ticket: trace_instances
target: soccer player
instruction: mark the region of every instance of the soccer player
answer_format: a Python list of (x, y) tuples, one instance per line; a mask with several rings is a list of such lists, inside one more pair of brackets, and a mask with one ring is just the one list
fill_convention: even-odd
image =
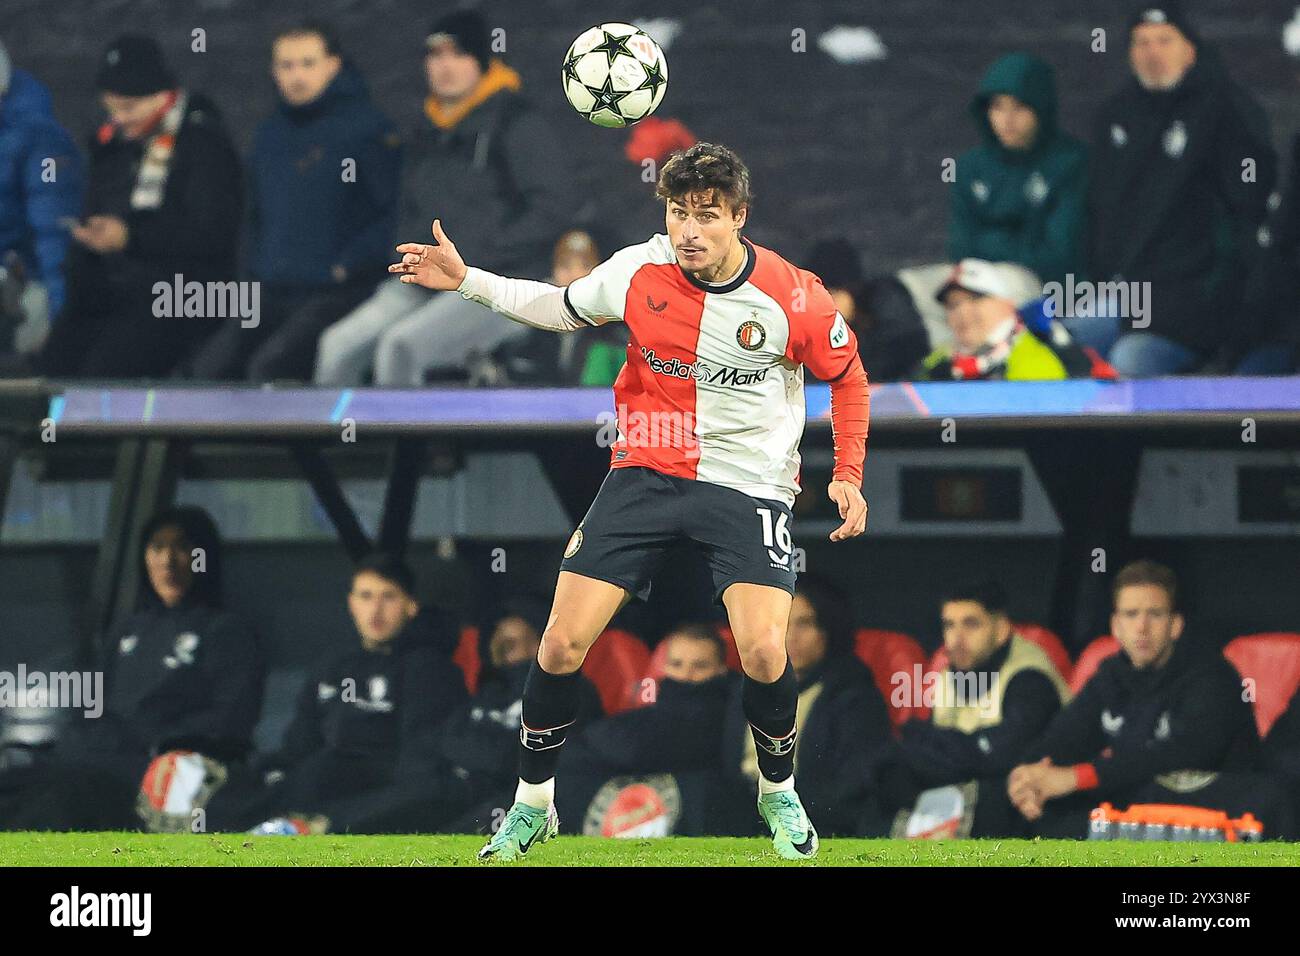
[(618, 426), (609, 475), (566, 548), (546, 629), (525, 688), (520, 735), (520, 778), (515, 801), (479, 859), (513, 860), (557, 833), (553, 778), (560, 749), (575, 721), (578, 671), (590, 646), (631, 596), (648, 597), (650, 580), (668, 547), (684, 538), (694, 542), (707, 561), (734, 634), (744, 670), (743, 706), (755, 742), (760, 770), (758, 807), (781, 857), (810, 859), (818, 851), (818, 836), (794, 789), (793, 768), (797, 682), (784, 645), (795, 580), (790, 509), (800, 488), (798, 447), (805, 421), (803, 366), (830, 386), (836, 464), (827, 492), (843, 520), (830, 539), (844, 541), (864, 532), (868, 507), (860, 491), (868, 421), (868, 386), (852, 332), (817, 277), (742, 236), (751, 201), (749, 172), (736, 153), (722, 146), (700, 142), (664, 163), (655, 194), (665, 201), (666, 233), (621, 250), (567, 287), (502, 277), (466, 265), (437, 219), (431, 227), (436, 244), (405, 243), (396, 247), (403, 259), (388, 268), (405, 282), (437, 290), (452, 290), (522, 323), (559, 332), (623, 321), (629, 334), (628, 359), (614, 386)]

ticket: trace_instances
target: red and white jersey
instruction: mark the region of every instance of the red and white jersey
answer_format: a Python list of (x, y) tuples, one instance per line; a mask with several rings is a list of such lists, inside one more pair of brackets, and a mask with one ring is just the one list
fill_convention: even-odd
[(791, 505), (799, 489), (799, 445), (805, 422), (803, 365), (826, 382), (845, 372), (857, 350), (855, 337), (818, 277), (742, 237), (748, 252), (747, 264), (733, 280), (720, 286), (704, 283), (679, 268), (669, 237), (661, 234), (620, 251), (566, 288), (565, 303), (576, 318), (593, 325), (622, 320), (629, 329), (627, 360), (614, 385), (618, 433), (612, 448), (612, 467), (643, 466), (674, 476), (706, 481)]

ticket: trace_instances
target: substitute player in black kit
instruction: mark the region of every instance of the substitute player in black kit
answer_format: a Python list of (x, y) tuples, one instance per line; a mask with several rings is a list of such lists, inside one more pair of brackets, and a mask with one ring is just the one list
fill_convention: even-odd
[(656, 194), (665, 201), (666, 233), (620, 251), (566, 288), (496, 275), (465, 265), (437, 219), (432, 226), (436, 245), (405, 243), (390, 271), (429, 289), (454, 290), (524, 324), (559, 332), (624, 321), (629, 337), (627, 362), (614, 386), (618, 426), (609, 475), (566, 549), (546, 630), (525, 689), (521, 726), (520, 779), (513, 806), (479, 858), (511, 861), (558, 832), (553, 779), (560, 749), (576, 719), (578, 674), (586, 653), (613, 616), (633, 595), (646, 596), (653, 574), (669, 548), (685, 538), (701, 551), (712, 573), (716, 596), (725, 604), (745, 674), (742, 703), (757, 749), (760, 774), (758, 807), (781, 857), (804, 860), (817, 853), (818, 837), (794, 789), (793, 762), (797, 684), (784, 644), (794, 585), (790, 509), (800, 488), (798, 446), (804, 426), (803, 366), (830, 385), (836, 468), (827, 492), (843, 520), (830, 539), (843, 541), (865, 531), (867, 505), (860, 492), (868, 416), (868, 388), (853, 334), (818, 278), (741, 236), (751, 202), (749, 172), (733, 150), (701, 142), (664, 163)]

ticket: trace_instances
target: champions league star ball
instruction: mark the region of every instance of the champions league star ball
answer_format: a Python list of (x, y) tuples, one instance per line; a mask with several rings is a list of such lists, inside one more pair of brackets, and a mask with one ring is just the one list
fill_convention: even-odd
[(658, 106), (666, 90), (668, 68), (661, 48), (649, 35), (631, 24), (612, 22), (593, 27), (582, 33), (573, 43), (565, 56), (562, 78), (566, 97), (574, 109), (596, 126), (616, 128), (631, 125), (651, 114)]

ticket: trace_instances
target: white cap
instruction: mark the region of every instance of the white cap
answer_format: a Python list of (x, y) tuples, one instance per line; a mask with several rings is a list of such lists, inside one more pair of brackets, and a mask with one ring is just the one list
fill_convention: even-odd
[(1012, 301), (1017, 308), (1043, 295), (1042, 283), (1033, 271), (1019, 264), (1007, 262), (996, 263), (978, 259), (968, 258), (958, 262), (936, 294), (938, 301), (942, 302), (948, 291), (954, 288), (960, 288), (976, 294), (994, 296)]

